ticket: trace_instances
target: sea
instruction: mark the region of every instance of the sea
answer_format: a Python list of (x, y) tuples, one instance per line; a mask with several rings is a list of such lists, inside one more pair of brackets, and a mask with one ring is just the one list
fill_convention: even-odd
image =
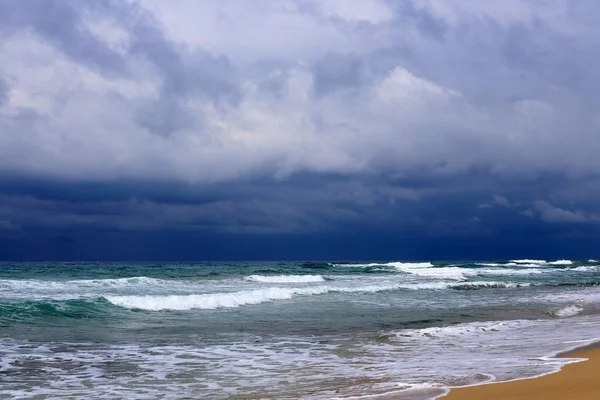
[(600, 339), (600, 262), (593, 260), (507, 260), (471, 262), (412, 262), (390, 261), (352, 262), (242, 262), (148, 263), (104, 262), (0, 263), (0, 399), (434, 399), (454, 387), (550, 374), (576, 359), (552, 358), (556, 354)]

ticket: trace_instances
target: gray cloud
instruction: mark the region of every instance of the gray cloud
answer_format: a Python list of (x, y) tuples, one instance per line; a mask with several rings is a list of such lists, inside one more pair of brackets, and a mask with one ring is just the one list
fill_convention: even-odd
[(0, 18), (4, 32), (13, 34), (26, 29), (31, 29), (44, 41), (54, 46), (70, 58), (87, 66), (109, 74), (122, 74), (126, 66), (124, 58), (91, 32), (83, 20), (84, 12), (89, 10), (87, 2), (72, 0), (65, 1), (55, 0), (40, 2), (33, 0), (25, 0), (16, 2), (1, 2), (0, 7)]
[(571, 210), (553, 206), (545, 201), (538, 201), (533, 204), (535, 208), (540, 214), (540, 218), (545, 221), (553, 223), (573, 223), (596, 222), (600, 222), (600, 217), (578, 210)]
[(9, 86), (5, 80), (1, 75), (0, 78), (0, 107), (1, 107), (8, 97)]
[[(331, 232), (369, 230), (448, 234), (489, 232), (506, 222), (528, 227), (536, 216), (547, 222), (590, 222), (600, 211), (589, 199), (597, 196), (598, 112), (598, 37), (592, 15), (599, 13), (594, 1), (571, 4), (550, 1), (542, 11), (531, 2), (517, 1), (466, 6), (464, 2), (335, 2), (261, 2), (260, 6), (237, 2), (123, 2), (97, 1), (0, 2), (1, 66), (0, 97), (0, 172), (4, 180), (38, 182), (14, 192), (4, 188), (4, 220), (19, 226), (50, 225), (107, 226), (115, 229), (144, 230), (189, 227), (237, 232)], [(75, 193), (97, 188), (77, 207), (55, 194), (68, 191), (63, 182), (72, 182)], [(49, 181), (57, 184), (52, 190), (40, 190)], [(173, 189), (173, 196), (155, 194)]]
[(346, 54), (328, 54), (316, 63), (314, 69), (314, 87), (316, 94), (321, 95), (335, 90), (339, 88), (354, 88), (361, 83), (362, 61), (356, 55)]

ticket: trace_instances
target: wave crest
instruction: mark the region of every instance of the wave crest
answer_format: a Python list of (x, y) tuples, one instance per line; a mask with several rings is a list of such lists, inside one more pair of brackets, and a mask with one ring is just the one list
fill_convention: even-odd
[(70, 289), (76, 287), (115, 287), (138, 286), (153, 286), (166, 285), (178, 283), (177, 281), (164, 280), (143, 276), (137, 276), (139, 277), (118, 278), (83, 280), (66, 280), (62, 281), (58, 280), (54, 281), (36, 280), (17, 280), (10, 279), (0, 280), (0, 288), (5, 290), (38, 289)]
[(519, 259), (515, 260), (509, 260), (513, 263), (520, 264), (544, 264), (548, 261), (544, 260), (526, 259)]
[(247, 305), (251, 305), (278, 300), (284, 300), (299, 296), (319, 295), (329, 293), (373, 293), (385, 291), (404, 290), (439, 290), (450, 289), (459, 290), (483, 288), (503, 288), (527, 286), (527, 284), (520, 284), (500, 282), (467, 282), (459, 283), (437, 282), (427, 283), (377, 285), (354, 287), (339, 287), (326, 285), (296, 288), (274, 287), (263, 289), (232, 292), (211, 293), (205, 294), (154, 296), (148, 295), (138, 296), (134, 295), (122, 296), (105, 296), (104, 298), (114, 305), (126, 308), (154, 311), (167, 310), (178, 310), (232, 308)]
[(495, 281), (473, 281), (471, 282), (463, 282), (450, 285), (451, 288), (457, 290), (473, 290), (485, 288), (515, 288), (528, 287), (532, 284), (528, 283), (499, 282)]
[(425, 328), (413, 330), (406, 330), (394, 332), (397, 337), (430, 338), (454, 337), (468, 335), (474, 335), (490, 333), (495, 333), (504, 330), (517, 328), (527, 324), (527, 321), (517, 320), (511, 320), (509, 321), (499, 321), (481, 322), (467, 323), (450, 326)]
[(266, 283), (302, 283), (321, 282), (326, 281), (324, 277), (320, 275), (278, 275), (274, 276), (256, 275), (251, 275), (244, 278), (246, 280), (255, 282)]
[(108, 301), (115, 305), (127, 308), (156, 311), (165, 310), (215, 309), (222, 308), (233, 308), (245, 305), (250, 305), (277, 300), (286, 300), (296, 296), (309, 295), (318, 295), (333, 292), (351, 293), (356, 292), (374, 292), (403, 289), (403, 285), (381, 285), (383, 286), (347, 287), (320, 286), (308, 288), (285, 288), (275, 287), (264, 289), (233, 292), (186, 295), (152, 296), (104, 296)]
[(549, 262), (549, 264), (554, 265), (572, 265), (573, 263), (573, 261), (569, 260), (559, 260), (555, 261)]
[(576, 305), (570, 305), (554, 311), (549, 312), (553, 316), (560, 318), (568, 317), (576, 315), (582, 312), (583, 310), (584, 309)]
[(426, 268), (434, 267), (433, 263), (427, 262), (410, 263), (398, 262), (389, 262), (385, 263), (367, 263), (345, 264), (331, 264), (332, 266), (337, 267), (355, 267), (359, 268), (378, 267), (392, 267), (397, 269), (401, 269), (401, 268), (405, 269)]

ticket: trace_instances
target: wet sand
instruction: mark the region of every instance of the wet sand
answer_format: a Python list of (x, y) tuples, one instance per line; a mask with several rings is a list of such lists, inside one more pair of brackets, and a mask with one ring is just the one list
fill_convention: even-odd
[(595, 345), (559, 355), (560, 357), (577, 358), (587, 358), (587, 361), (572, 363), (563, 367), (559, 372), (541, 377), (501, 383), (494, 383), (462, 388), (452, 389), (448, 395), (439, 398), (443, 400), (580, 400), (600, 400), (600, 348)]

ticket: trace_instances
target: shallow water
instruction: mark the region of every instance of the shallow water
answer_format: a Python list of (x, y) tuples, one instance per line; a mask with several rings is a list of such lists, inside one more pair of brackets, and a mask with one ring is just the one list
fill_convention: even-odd
[(176, 398), (237, 399), (263, 398), (282, 399), (330, 399), (389, 393), (390, 398), (427, 398), (442, 393), (447, 387), (536, 375), (554, 371), (568, 360), (543, 358), (600, 337), (600, 268), (597, 262), (521, 260), (500, 262), (436, 263), (371, 262), (367, 263), (199, 263), (164, 264), (156, 263), (29, 263), (0, 265), (0, 384), (3, 398), (76, 398), (133, 399)]

